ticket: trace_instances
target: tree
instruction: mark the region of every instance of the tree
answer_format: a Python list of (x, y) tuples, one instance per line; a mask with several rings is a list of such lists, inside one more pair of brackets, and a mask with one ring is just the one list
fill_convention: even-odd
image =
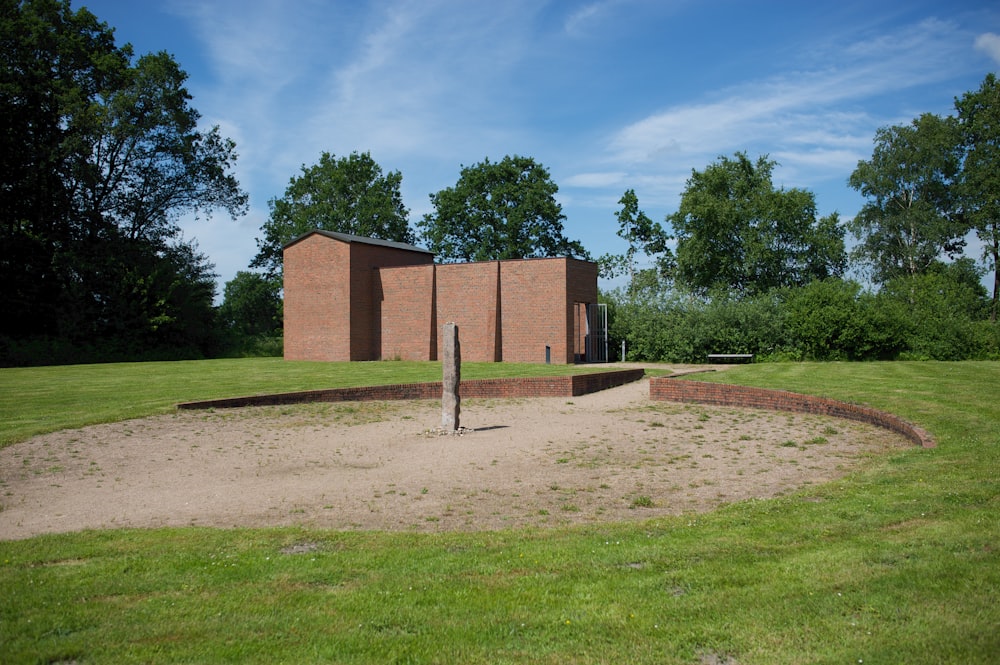
[(952, 360), (980, 358), (984, 355), (979, 330), (981, 326), (992, 327), (985, 319), (988, 302), (986, 290), (980, 282), (982, 274), (972, 259), (964, 257), (950, 263), (934, 262), (927, 271), (914, 276), (902, 275), (886, 283), (877, 295), (882, 308), (897, 308), (908, 322), (907, 352), (902, 358), (919, 359)]
[(852, 253), (855, 258), (870, 267), (874, 282), (884, 283), (898, 276), (913, 276), (924, 273), (943, 256), (954, 257), (961, 253), (968, 226), (957, 213), (955, 184), (961, 162), (957, 122), (952, 117), (942, 118), (933, 114), (924, 114), (907, 125), (880, 128), (876, 134), (874, 151), (871, 160), (859, 162), (848, 183), (868, 200), (849, 225), (859, 243)]
[(224, 328), (239, 336), (248, 337), (273, 334), (282, 329), (282, 309), (281, 284), (279, 280), (248, 271), (240, 271), (224, 286), (224, 299), (219, 309), (219, 318)]
[[(225, 209), (234, 217), (246, 209), (246, 197), (230, 172), (236, 158), (235, 145), (216, 129), (199, 130), (199, 113), (190, 107), (185, 74), (167, 53), (146, 55), (133, 62), (131, 46), (115, 47), (113, 31), (84, 8), (73, 13), (67, 0), (4, 0), (0, 24), (0, 115), (5, 131), (0, 134), (0, 242), (5, 246), (0, 271), (5, 287), (0, 297), (5, 315), (0, 334), (10, 340), (57, 336), (88, 343), (100, 338), (111, 348), (148, 348), (150, 342), (190, 346), (202, 338), (203, 315), (211, 310), (213, 268), (190, 241), (183, 240), (176, 222), (183, 214)], [(175, 298), (183, 291), (202, 300), (197, 308), (178, 305)], [(181, 340), (189, 329), (193, 338)]]
[(980, 88), (976, 91), (967, 93), (955, 101), (965, 157), (959, 177), (959, 196), (963, 210), (984, 246), (983, 252), (988, 268), (993, 271), (992, 303), (990, 313), (990, 320), (996, 322), (1000, 287), (1000, 167), (1000, 86), (995, 75), (991, 73), (986, 76)]
[(630, 288), (634, 286), (636, 281), (636, 257), (640, 252), (656, 261), (657, 273), (661, 275), (669, 272), (673, 257), (667, 245), (669, 237), (659, 223), (654, 222), (642, 211), (638, 207), (638, 199), (633, 189), (628, 189), (619, 201), (623, 208), (615, 214), (619, 224), (617, 235), (627, 241), (628, 247), (625, 254), (605, 254), (598, 259), (601, 269), (602, 276), (610, 279), (619, 275), (628, 274)]
[(736, 153), (735, 158), (721, 157), (702, 172), (692, 171), (677, 212), (667, 217), (677, 239), (675, 281), (700, 294), (721, 291), (749, 297), (779, 287), (803, 285), (813, 280), (841, 275), (846, 265), (843, 232), (836, 214), (817, 220), (814, 194), (800, 189), (774, 189), (771, 174), (776, 163), (762, 156), (754, 163), (743, 153)]
[(562, 223), (565, 218), (554, 196), (559, 189), (550, 178), (548, 171), (531, 158), (507, 155), (501, 162), (491, 163), (489, 159), (470, 167), (463, 167), (457, 185), (429, 196), (436, 212), (426, 215), (418, 225), (430, 250), (446, 261), (473, 261), (560, 256), (586, 257), (587, 253), (578, 241), (571, 241), (564, 236)]
[(270, 276), (282, 275), (282, 248), (291, 240), (314, 229), (318, 229), (405, 243), (415, 242), (408, 224), (408, 211), (403, 204), (400, 190), (402, 175), (397, 171), (386, 174), (367, 152), (342, 158), (323, 151), (318, 163), (308, 168), (303, 164), (300, 176), (291, 178), (283, 197), (269, 201), (270, 215), (262, 227), (263, 237), (257, 239), (258, 251), (250, 266), (264, 270)]

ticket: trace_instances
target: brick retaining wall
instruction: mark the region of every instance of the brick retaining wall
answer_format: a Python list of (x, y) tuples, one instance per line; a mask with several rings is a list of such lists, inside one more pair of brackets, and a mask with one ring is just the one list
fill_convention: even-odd
[[(644, 369), (630, 369), (553, 377), (533, 377), (463, 380), (460, 386), (460, 394), (464, 398), (570, 397), (582, 395), (630, 383), (644, 378)], [(331, 389), (249, 396), (182, 403), (176, 406), (181, 409), (231, 408), (253, 406), (280, 405), (299, 403), (423, 399), (441, 399), (442, 382), (418, 383)]]
[(928, 432), (892, 414), (867, 407), (825, 398), (783, 391), (717, 383), (711, 383), (667, 377), (651, 377), (650, 382), (650, 398), (654, 400), (674, 401), (726, 406), (757, 408), (832, 416), (861, 422), (884, 428), (902, 435), (916, 445), (927, 448), (935, 446), (935, 442)]

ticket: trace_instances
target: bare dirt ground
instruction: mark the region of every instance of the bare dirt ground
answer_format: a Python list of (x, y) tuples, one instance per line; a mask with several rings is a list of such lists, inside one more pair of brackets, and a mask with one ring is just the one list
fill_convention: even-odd
[(197, 525), (223, 527), (297, 524), (324, 528), (434, 531), (495, 529), (641, 519), (706, 510), (742, 499), (772, 497), (810, 484), (826, 482), (862, 465), (870, 456), (910, 445), (903, 438), (874, 427), (831, 418), (764, 411), (650, 402), (647, 380), (581, 397), (462, 401), (461, 435), (437, 433), (442, 414), (439, 401), (322, 404), (209, 411), (191, 411), (52, 433), (0, 450), (0, 539), (20, 539), (43, 533), (107, 528)]

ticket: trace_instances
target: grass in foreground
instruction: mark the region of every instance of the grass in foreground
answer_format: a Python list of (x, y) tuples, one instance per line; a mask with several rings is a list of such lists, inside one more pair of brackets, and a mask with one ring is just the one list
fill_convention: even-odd
[(741, 502), (710, 513), (629, 525), (601, 525), (567, 530), (433, 535), (337, 532), (305, 529), (220, 530), (186, 529), (91, 532), (0, 543), (0, 659), (4, 662), (514, 663), (993, 663), (1000, 652), (1000, 553), (1000, 402), (997, 398), (1000, 363), (897, 363), (853, 365), (759, 365), (729, 370), (719, 380), (823, 394), (891, 410), (927, 428), (939, 440), (936, 450), (911, 449), (871, 461), (868, 467), (841, 480), (774, 500)]

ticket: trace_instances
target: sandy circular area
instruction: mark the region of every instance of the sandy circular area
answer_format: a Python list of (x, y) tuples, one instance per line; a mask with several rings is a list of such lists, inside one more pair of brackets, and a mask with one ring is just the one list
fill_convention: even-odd
[(435, 531), (495, 529), (641, 519), (711, 509), (726, 502), (775, 496), (809, 484), (826, 482), (860, 466), (868, 457), (911, 445), (902, 437), (871, 426), (825, 417), (745, 409), (653, 402), (648, 399), (648, 380), (580, 397), (462, 401), (461, 434), (439, 435), (440, 401), (320, 404), (207, 411), (190, 411), (46, 434), (0, 450), (0, 539), (18, 539), (44, 533), (106, 528), (199, 525), (214, 527), (300, 525), (325, 528)]

